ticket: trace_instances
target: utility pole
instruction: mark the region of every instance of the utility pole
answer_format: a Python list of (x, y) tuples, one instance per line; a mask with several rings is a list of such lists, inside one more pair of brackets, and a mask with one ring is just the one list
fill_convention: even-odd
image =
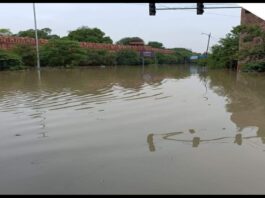
[(206, 52), (206, 55), (208, 55), (209, 43), (210, 43), (211, 33), (210, 34), (202, 33), (203, 34), (207, 35), (208, 36), (208, 40)]
[(40, 67), (40, 63), (39, 52), (39, 43), (38, 38), (37, 27), (36, 16), (35, 7), (35, 3), (33, 3), (34, 20), (35, 28), (35, 34), (36, 46), (37, 60), (37, 68), (39, 71)]

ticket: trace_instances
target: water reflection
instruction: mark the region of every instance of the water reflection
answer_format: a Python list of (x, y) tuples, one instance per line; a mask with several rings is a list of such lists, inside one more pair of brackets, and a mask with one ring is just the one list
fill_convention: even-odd
[[(196, 70), (196, 68), (191, 68), (191, 73), (198, 75), (202, 83), (205, 87), (204, 99), (208, 100), (207, 94), (208, 88), (212, 90), (217, 94), (225, 98), (227, 102), (226, 107), (227, 112), (231, 113), (230, 120), (237, 125), (237, 132), (230, 132), (235, 134), (234, 137), (230, 136), (226, 137), (219, 137), (211, 139), (204, 139), (198, 136), (187, 139), (173, 139), (176, 141), (186, 143), (190, 143), (194, 148), (198, 148), (201, 143), (233, 143), (241, 147), (243, 144), (252, 145), (254, 144), (258, 149), (265, 149), (262, 147), (258, 147), (259, 143), (265, 144), (265, 99), (265, 78), (263, 74), (258, 74), (236, 73), (235, 71), (227, 70)], [(149, 148), (150, 151), (155, 151), (155, 146), (153, 140), (154, 138), (165, 137), (169, 135), (177, 135), (174, 133), (159, 133), (155, 135), (153, 133), (153, 138), (148, 140)], [(248, 129), (250, 127), (256, 127), (256, 135), (249, 135), (250, 133)], [(259, 142), (251, 142), (258, 139), (262, 140)], [(192, 130), (189, 130), (190, 134), (196, 133)], [(152, 150), (150, 149), (150, 145), (152, 145)], [(226, 131), (226, 128), (222, 129)]]
[[(227, 98), (226, 110), (231, 113), (230, 119), (235, 123), (237, 127), (240, 132), (246, 128), (252, 126), (258, 128), (256, 132), (256, 137), (260, 138), (262, 143), (264, 144), (265, 134), (265, 99), (265, 79), (264, 74), (259, 74), (237, 73), (229, 70), (227, 71), (209, 71), (206, 76), (200, 76), (201, 78), (210, 80), (209, 86), (219, 95)], [(238, 134), (238, 138), (235, 142), (241, 145), (240, 134)]]
[[(168, 137), (177, 135), (184, 134), (184, 132), (173, 132), (169, 133), (165, 133), (155, 134), (152, 133), (147, 136), (147, 142), (149, 147), (149, 151), (152, 152), (156, 151), (156, 147), (154, 141), (155, 138), (159, 139), (160, 138), (164, 139), (165, 140), (172, 140), (178, 142), (180, 142), (186, 144), (188, 143), (189, 144), (194, 148), (198, 148), (200, 144), (205, 143), (211, 143), (215, 144), (222, 143), (227, 143), (229, 144), (234, 143), (238, 145), (239, 146), (243, 145), (242, 144), (243, 139), (248, 140), (259, 138), (258, 136), (249, 136), (243, 137), (241, 133), (236, 134), (234, 137), (221, 137), (209, 139), (203, 139), (200, 137), (196, 136), (185, 139), (181, 138), (168, 138)], [(184, 137), (184, 138), (187, 137), (187, 132)], [(261, 149), (264, 149), (265, 147), (264, 148)]]

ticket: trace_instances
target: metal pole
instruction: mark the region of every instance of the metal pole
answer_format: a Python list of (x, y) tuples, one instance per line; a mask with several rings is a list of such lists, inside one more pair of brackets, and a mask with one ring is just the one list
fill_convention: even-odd
[(203, 34), (207, 35), (208, 36), (208, 40), (206, 52), (206, 56), (208, 53), (209, 45), (210, 41), (211, 33), (210, 34), (202, 33)]
[(35, 3), (33, 3), (34, 20), (35, 28), (35, 34), (36, 46), (37, 60), (37, 67), (38, 71), (40, 69), (40, 65), (39, 52), (39, 43), (38, 39), (37, 26), (36, 18), (35, 7)]
[(210, 43), (211, 32), (208, 36), (208, 41), (207, 46), (206, 55), (208, 55), (209, 41)]

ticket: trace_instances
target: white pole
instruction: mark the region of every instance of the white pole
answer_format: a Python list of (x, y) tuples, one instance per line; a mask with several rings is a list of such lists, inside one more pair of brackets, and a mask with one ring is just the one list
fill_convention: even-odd
[(208, 37), (207, 47), (206, 51), (206, 55), (208, 55), (209, 43), (210, 43), (211, 33), (210, 34), (202, 33), (203, 34), (207, 35)]
[(210, 42), (211, 32), (208, 36), (208, 40), (206, 54), (208, 55), (209, 44)]
[(37, 67), (38, 71), (40, 69), (40, 65), (39, 52), (39, 43), (38, 39), (37, 26), (36, 18), (35, 7), (35, 3), (33, 3), (34, 20), (35, 28), (35, 32), (36, 46), (37, 60)]

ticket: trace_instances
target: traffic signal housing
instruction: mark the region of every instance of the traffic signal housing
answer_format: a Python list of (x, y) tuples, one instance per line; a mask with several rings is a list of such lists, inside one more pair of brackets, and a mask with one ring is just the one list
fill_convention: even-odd
[(204, 7), (203, 3), (197, 3), (197, 15), (202, 15), (204, 12)]
[(153, 17), (156, 13), (156, 10), (155, 3), (149, 3), (149, 15), (153, 15)]

